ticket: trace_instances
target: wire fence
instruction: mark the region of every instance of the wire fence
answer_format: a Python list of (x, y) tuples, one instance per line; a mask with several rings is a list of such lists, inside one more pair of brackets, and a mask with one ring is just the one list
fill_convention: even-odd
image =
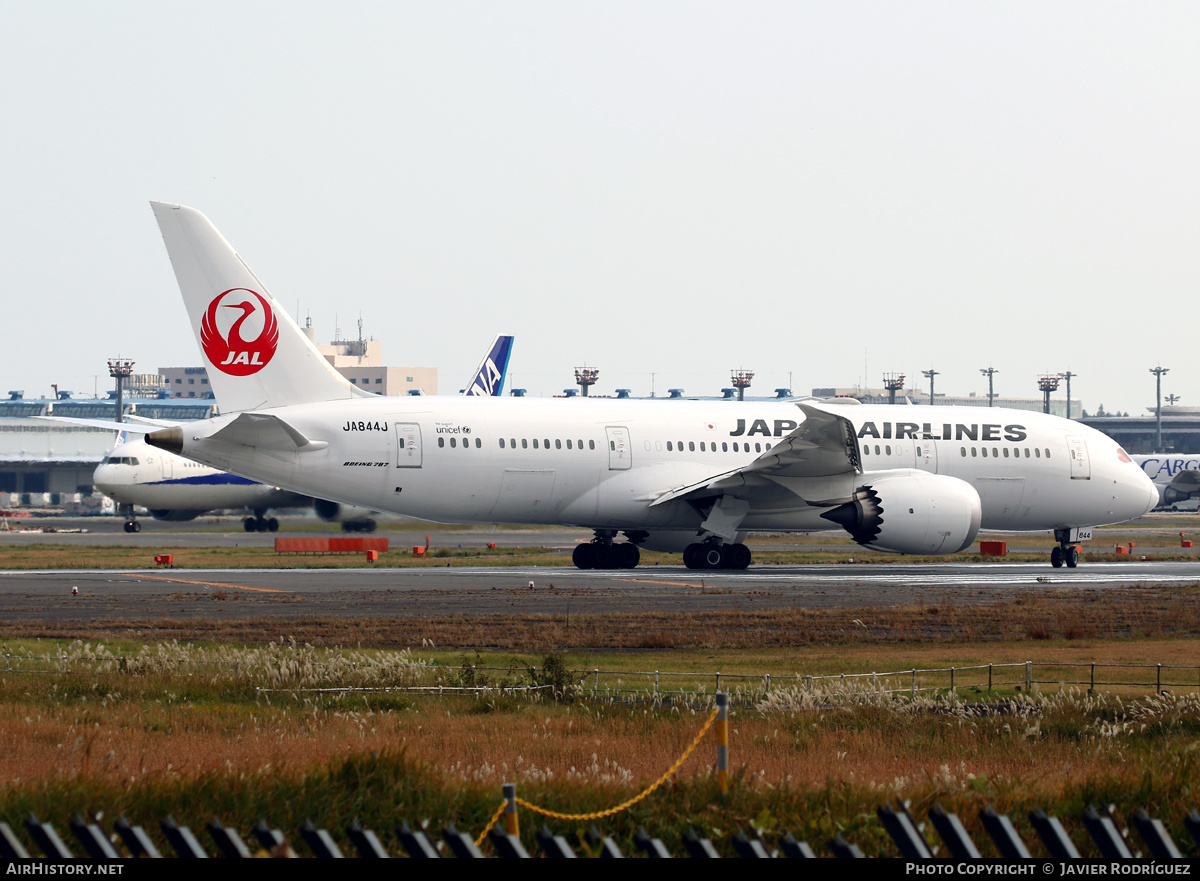
[(134, 675), (196, 673), (241, 679), (263, 693), (303, 692), (324, 694), (382, 692), (435, 696), (567, 692), (580, 698), (664, 701), (706, 699), (718, 691), (730, 692), (740, 703), (759, 699), (781, 688), (815, 693), (868, 693), (915, 699), (919, 695), (971, 699), (1069, 689), (1127, 694), (1200, 692), (1200, 665), (1081, 663), (1032, 661), (830, 674), (741, 673), (649, 670), (570, 669), (557, 664), (495, 666), (467, 664), (452, 666), (417, 660), (404, 653), (337, 655), (322, 659), (311, 648), (259, 650), (220, 653), (183, 647), (131, 656), (89, 652), (74, 645), (51, 653), (3, 652), (3, 674), (48, 675), (75, 673)]

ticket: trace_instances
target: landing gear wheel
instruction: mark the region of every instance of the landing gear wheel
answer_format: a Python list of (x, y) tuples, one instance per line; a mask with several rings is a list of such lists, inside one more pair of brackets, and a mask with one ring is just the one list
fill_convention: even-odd
[(686, 568), (691, 569), (696, 569), (701, 568), (700, 558), (704, 548), (698, 543), (692, 543), (687, 546), (683, 553), (683, 562)]
[(601, 570), (613, 568), (613, 559), (612, 546), (599, 543), (591, 544), (592, 552), (592, 568)]
[(593, 568), (594, 561), (593, 548), (592, 544), (579, 544), (574, 549), (572, 555), (572, 560), (577, 569), (585, 570)]
[(244, 519), (243, 524), (244, 531), (248, 533), (252, 533), (256, 531), (256, 520), (252, 517), (248, 517)]
[(141, 529), (141, 524), (137, 521), (133, 521), (131, 529), (133, 533), (140, 533)]
[(373, 533), (376, 531), (377, 525), (376, 521), (372, 519), (368, 519), (364, 524), (364, 528), (367, 533)]
[(140, 523), (135, 520), (129, 520), (123, 526), (123, 528), (126, 533), (135, 533), (140, 532)]
[(261, 517), (256, 517), (254, 521), (254, 527), (256, 531), (261, 533), (267, 531), (267, 522), (265, 518)]
[(1077, 547), (1072, 546), (1065, 550), (1065, 563), (1068, 568), (1076, 568), (1079, 560), (1079, 551)]
[(744, 570), (749, 566), (752, 556), (750, 549), (741, 543), (736, 543), (731, 545), (726, 546), (728, 568), (732, 570)]
[(626, 569), (635, 569), (640, 559), (640, 551), (636, 544), (630, 543), (613, 544), (614, 556), (617, 568)]
[(1051, 565), (1055, 568), (1059, 568), (1063, 567), (1065, 554), (1063, 549), (1060, 547), (1056, 547), (1052, 549), (1051, 558)]
[(266, 525), (267, 531), (274, 533), (278, 531), (279, 527), (279, 522), (277, 518), (271, 517), (266, 521)]
[(703, 549), (701, 557), (701, 563), (703, 568), (710, 569), (719, 569), (726, 568), (728, 564), (728, 555), (724, 546), (716, 545), (709, 545)]

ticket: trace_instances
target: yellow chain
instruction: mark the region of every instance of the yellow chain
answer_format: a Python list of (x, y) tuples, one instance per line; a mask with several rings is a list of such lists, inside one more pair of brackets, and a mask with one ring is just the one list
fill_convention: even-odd
[(502, 800), (492, 816), (488, 823), (475, 841), (476, 847), (481, 847), (488, 833), (502, 815), (507, 804), (506, 800)]
[[(567, 814), (554, 811), (534, 805), (519, 797), (515, 799), (517, 804), (524, 808), (551, 818), (563, 820), (593, 820), (611, 816), (636, 804), (648, 796), (670, 778), (682, 765), (699, 744), (718, 716), (718, 710), (714, 709), (707, 721), (680, 758), (657, 780), (644, 791), (623, 803), (614, 807), (602, 811), (580, 814)], [(501, 812), (498, 809), (496, 817), (492, 821), (493, 825)]]

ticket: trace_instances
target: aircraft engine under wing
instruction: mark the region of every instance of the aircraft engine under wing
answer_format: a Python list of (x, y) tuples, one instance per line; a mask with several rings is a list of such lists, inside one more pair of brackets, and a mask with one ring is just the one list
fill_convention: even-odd
[[(797, 404), (805, 416), (804, 422), (775, 442), (770, 449), (742, 468), (722, 473), (700, 482), (671, 489), (661, 494), (651, 503), (651, 507), (679, 499), (699, 500), (731, 492), (753, 504), (758, 487), (774, 496), (781, 485), (797, 493), (798, 484), (811, 484), (814, 490), (823, 484), (826, 488), (833, 482), (819, 479), (845, 477), (860, 474), (862, 469), (854, 426), (846, 417), (806, 404)], [(829, 505), (839, 504), (846, 499), (830, 500)]]

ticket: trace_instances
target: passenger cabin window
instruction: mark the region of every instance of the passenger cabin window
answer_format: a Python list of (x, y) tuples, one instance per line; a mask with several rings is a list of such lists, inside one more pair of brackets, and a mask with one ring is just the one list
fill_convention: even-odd
[[(506, 445), (504, 438), (499, 438), (499, 448), (504, 449)], [(403, 441), (401, 441), (401, 448), (403, 445)]]
[(589, 450), (594, 450), (595, 448), (595, 441), (593, 440), (589, 440), (588, 443)]
[(538, 439), (534, 438), (533, 441), (533, 448), (535, 449), (539, 449), (539, 443)]
[(528, 440), (522, 437), (521, 441), (521, 445), (523, 449), (527, 449), (528, 447)]
[(439, 448), (443, 448), (445, 445), (445, 439), (446, 438), (438, 436), (438, 444)]

